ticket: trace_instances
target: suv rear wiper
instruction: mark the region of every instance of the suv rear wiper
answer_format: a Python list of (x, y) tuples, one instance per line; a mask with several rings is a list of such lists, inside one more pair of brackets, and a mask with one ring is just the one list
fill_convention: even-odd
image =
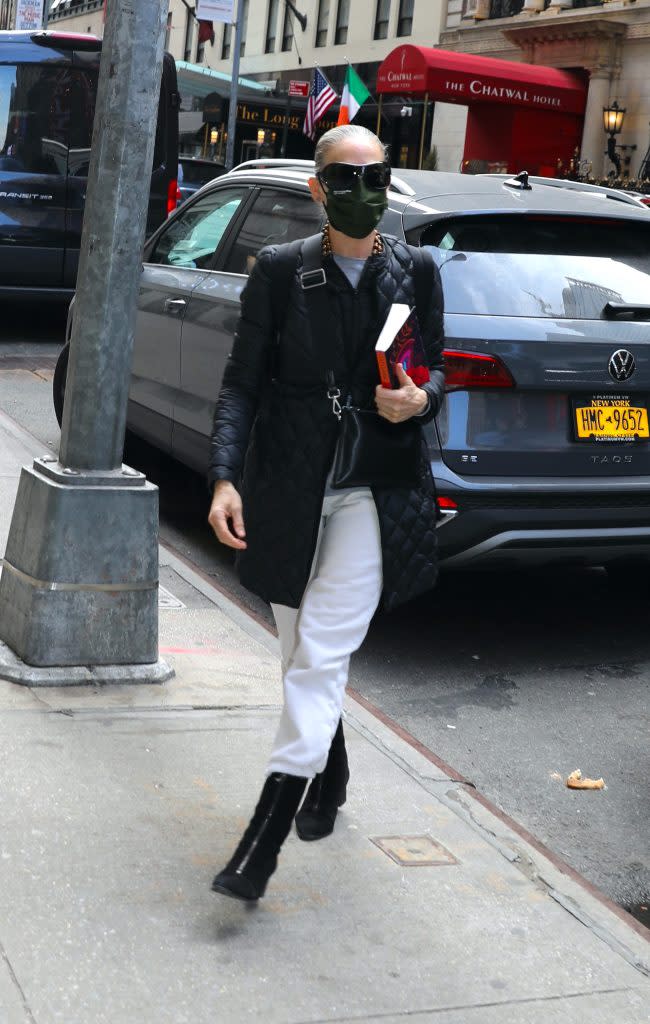
[(608, 301), (605, 305), (602, 311), (605, 318), (610, 319), (625, 319), (650, 320), (650, 304), (634, 303), (625, 303)]

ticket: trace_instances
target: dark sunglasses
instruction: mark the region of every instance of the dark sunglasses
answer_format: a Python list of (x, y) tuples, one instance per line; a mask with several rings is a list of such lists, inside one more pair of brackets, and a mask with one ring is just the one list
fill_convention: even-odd
[(318, 181), (333, 193), (348, 193), (352, 191), (357, 181), (361, 180), (368, 189), (379, 191), (385, 190), (390, 185), (391, 177), (391, 169), (389, 165), (383, 162), (379, 162), (362, 165), (335, 162), (329, 164), (317, 174)]

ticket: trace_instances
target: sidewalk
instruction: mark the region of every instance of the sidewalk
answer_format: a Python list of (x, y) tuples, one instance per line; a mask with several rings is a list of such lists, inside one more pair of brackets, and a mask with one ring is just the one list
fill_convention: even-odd
[[(356, 699), (347, 699), (347, 732), (352, 775), (348, 799), (331, 838), (304, 845), (292, 833), (264, 899), (254, 908), (210, 894), (210, 881), (235, 846), (257, 798), (281, 700), (277, 643), (267, 631), (174, 555), (161, 547), (161, 654), (175, 667), (176, 677), (164, 686), (101, 686), (26, 689), (0, 680), (0, 748), (3, 752), (0, 803), (0, 1024), (307, 1024), (344, 1021), (433, 1024), (647, 1024), (650, 1020), (650, 950), (645, 929), (597, 898), (473, 795), (471, 788), (445, 774), (434, 760)], [(20, 467), (44, 452), (38, 443), (0, 412), (0, 555), (4, 549)]]

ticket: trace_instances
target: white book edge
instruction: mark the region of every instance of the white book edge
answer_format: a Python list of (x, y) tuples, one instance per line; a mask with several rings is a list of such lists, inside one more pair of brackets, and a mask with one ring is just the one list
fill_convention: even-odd
[(396, 336), (408, 319), (411, 313), (411, 308), (409, 305), (400, 303), (393, 303), (390, 310), (375, 347), (376, 352), (386, 352), (390, 347)]

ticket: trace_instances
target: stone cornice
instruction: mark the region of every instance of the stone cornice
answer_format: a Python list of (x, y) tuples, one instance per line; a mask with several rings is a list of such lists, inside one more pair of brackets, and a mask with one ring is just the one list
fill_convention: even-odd
[[(504, 38), (502, 25), (498, 23), (504, 19), (499, 19), (468, 28), (455, 28), (442, 33), (440, 39), (440, 46), (445, 49), (458, 50), (474, 54), (501, 52), (505, 53), (511, 52), (515, 57), (518, 53), (518, 46), (509, 44)], [(510, 25), (512, 19), (507, 19)]]
[(630, 27), (627, 22), (595, 17), (565, 19), (564, 17), (557, 16), (551, 21), (547, 19), (521, 24), (509, 19), (509, 27), (501, 29), (505, 37), (520, 46), (535, 43), (545, 43), (564, 40), (582, 40), (596, 38), (624, 38), (629, 32)]

